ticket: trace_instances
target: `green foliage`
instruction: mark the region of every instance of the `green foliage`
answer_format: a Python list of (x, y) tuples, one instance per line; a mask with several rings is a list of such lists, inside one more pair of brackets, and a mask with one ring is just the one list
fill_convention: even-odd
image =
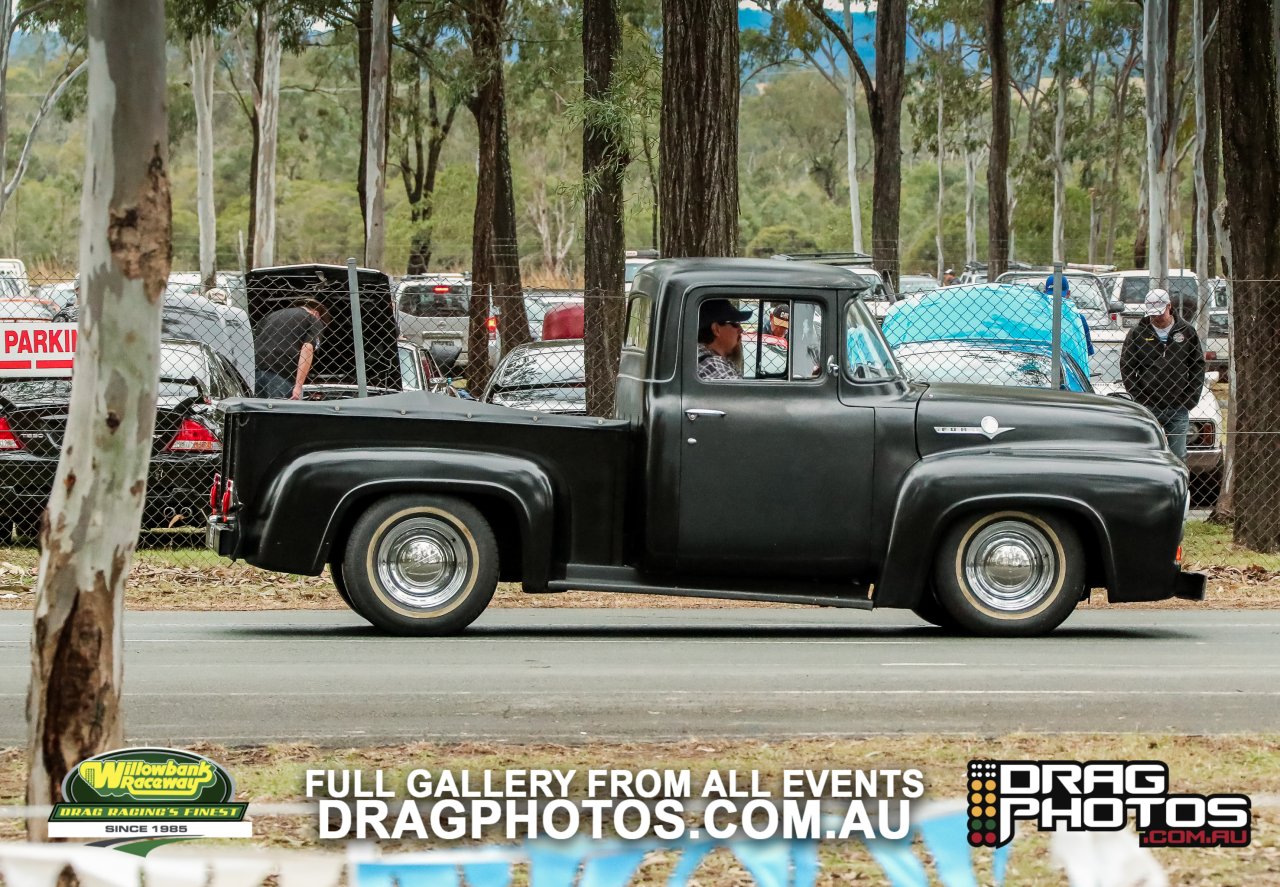
[(746, 255), (765, 259), (776, 254), (790, 254), (804, 252), (812, 252), (818, 250), (818, 244), (811, 234), (791, 225), (775, 225), (761, 229), (746, 247)]

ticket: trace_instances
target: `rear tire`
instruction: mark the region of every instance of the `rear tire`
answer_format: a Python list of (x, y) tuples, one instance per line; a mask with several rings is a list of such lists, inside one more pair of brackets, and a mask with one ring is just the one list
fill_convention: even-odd
[(442, 495), (396, 496), (375, 503), (354, 523), (341, 564), (341, 575), (353, 609), (376, 626), (393, 634), (419, 636), (455, 634), (466, 628), (485, 608), (496, 590), (499, 568), (497, 544), (488, 522), (475, 507), (462, 500)]
[(347, 589), (346, 583), (342, 571), (343, 569), (341, 560), (335, 560), (329, 564), (331, 579), (336, 590), (341, 598), (347, 606), (353, 610), (355, 609), (353, 602)]
[(1069, 616), (1084, 593), (1084, 552), (1076, 532), (1065, 520), (1053, 514), (1009, 510), (971, 516), (958, 521), (945, 536), (935, 561), (934, 578), (938, 602), (962, 629), (984, 636), (1035, 636), (1049, 633)]
[(923, 620), (939, 628), (946, 630), (954, 630), (958, 628), (957, 620), (939, 603), (934, 591), (931, 587), (924, 590), (916, 604), (911, 608), (913, 613)]

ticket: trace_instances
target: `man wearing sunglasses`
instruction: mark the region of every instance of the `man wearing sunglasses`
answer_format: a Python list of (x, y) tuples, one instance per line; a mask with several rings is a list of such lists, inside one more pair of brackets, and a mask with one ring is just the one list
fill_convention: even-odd
[(752, 317), (752, 311), (736, 309), (728, 299), (712, 299), (704, 302), (701, 308), (698, 336), (697, 373), (699, 380), (736, 380), (742, 378), (742, 335), (741, 324)]

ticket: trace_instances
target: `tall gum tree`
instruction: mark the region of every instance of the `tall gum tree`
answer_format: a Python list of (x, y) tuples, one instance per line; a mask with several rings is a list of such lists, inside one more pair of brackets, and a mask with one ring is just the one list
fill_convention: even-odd
[(872, 251), (874, 267), (896, 278), (899, 270), (899, 234), (901, 195), (901, 121), (905, 87), (906, 23), (906, 0), (881, 0), (877, 6), (874, 42), (876, 74), (873, 82), (867, 66), (853, 45), (852, 38), (828, 13), (820, 0), (802, 0), (803, 4), (841, 43), (862, 84), (867, 100), (873, 146)]
[[(171, 214), (168, 176), (165, 59), (165, 12), (162, 0), (90, 0), (88, 7), (88, 129), (82, 202), (80, 259), (83, 305), (66, 435), (43, 531), (32, 643), (32, 673), (28, 699), (28, 804), (43, 805), (59, 801), (63, 776), (80, 760), (124, 744), (121, 713), (123, 596), (141, 520), (154, 422), (159, 370), (160, 308), (171, 259)], [(28, 836), (40, 840), (48, 837), (46, 820), (28, 820)]]
[(1223, 168), (1227, 206), (1226, 217), (1233, 277), (1232, 310), (1235, 392), (1232, 411), (1236, 420), (1233, 485), (1235, 542), (1258, 551), (1280, 551), (1280, 388), (1275, 381), (1280, 378), (1280, 302), (1280, 121), (1277, 114), (1277, 57), (1272, 35), (1272, 5), (1239, 0), (1219, 0), (1219, 50)]
[(660, 142), (659, 146), (661, 239), (662, 256), (732, 256), (738, 254), (738, 180), (739, 38), (736, 3), (731, 0), (662, 0), (664, 35)]

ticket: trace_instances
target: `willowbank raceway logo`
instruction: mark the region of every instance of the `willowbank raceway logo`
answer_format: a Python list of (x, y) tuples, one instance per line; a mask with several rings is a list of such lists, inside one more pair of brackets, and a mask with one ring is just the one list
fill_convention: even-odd
[(113, 751), (82, 761), (67, 774), (62, 785), (63, 802), (55, 805), (49, 819), (49, 837), (127, 840), (209, 837), (251, 837), (252, 823), (244, 820), (247, 804), (234, 802), (235, 784), (226, 769), (205, 757), (181, 750), (147, 747)]
[(1017, 821), (1034, 821), (1040, 831), (1120, 831), (1133, 816), (1140, 847), (1246, 847), (1251, 841), (1251, 811), (1247, 794), (1169, 794), (1169, 767), (1160, 761), (1003, 761), (975, 760), (968, 763), (969, 843), (974, 846), (1000, 847), (1010, 843)]

